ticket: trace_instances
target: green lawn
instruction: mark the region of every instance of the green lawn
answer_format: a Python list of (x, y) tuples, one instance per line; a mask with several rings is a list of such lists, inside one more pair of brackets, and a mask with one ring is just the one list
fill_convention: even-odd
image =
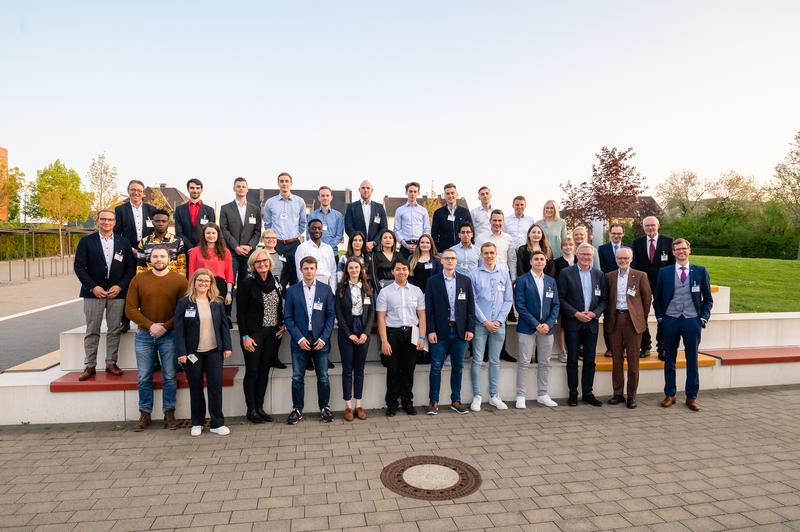
[(731, 313), (754, 312), (777, 312), (800, 311), (800, 260), (754, 259), (748, 258), (702, 256), (690, 256), (690, 262), (707, 267), (713, 284), (731, 287)]

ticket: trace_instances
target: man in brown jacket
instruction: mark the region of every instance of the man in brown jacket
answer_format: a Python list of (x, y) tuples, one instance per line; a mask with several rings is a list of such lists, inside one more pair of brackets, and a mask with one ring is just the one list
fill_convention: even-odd
[[(607, 402), (613, 405), (625, 402), (628, 409), (636, 408), (636, 396), (639, 378), (639, 350), (642, 335), (648, 326), (647, 321), (651, 306), (652, 293), (646, 273), (630, 268), (632, 250), (627, 247), (620, 247), (616, 253), (616, 261), (619, 269), (606, 274), (609, 291), (609, 300), (605, 315), (605, 329), (609, 331), (610, 347), (613, 358), (612, 383), (613, 387), (613, 397)], [(624, 362), (627, 357), (628, 367), (627, 402), (623, 394), (624, 382)]]

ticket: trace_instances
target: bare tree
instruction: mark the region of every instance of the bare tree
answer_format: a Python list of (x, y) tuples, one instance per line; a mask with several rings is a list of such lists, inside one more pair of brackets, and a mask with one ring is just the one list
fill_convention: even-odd
[(694, 213), (697, 209), (701, 201), (708, 192), (710, 186), (708, 182), (700, 179), (696, 173), (690, 170), (685, 170), (678, 172), (674, 172), (662, 183), (656, 186), (655, 191), (657, 195), (664, 203), (667, 209), (676, 209), (679, 215), (684, 216)]
[(106, 153), (104, 152), (93, 159), (87, 174), (89, 181), (89, 190), (94, 193), (95, 201), (92, 208), (96, 211), (114, 206), (118, 201), (120, 195), (118, 191), (117, 168), (110, 166), (106, 159)]

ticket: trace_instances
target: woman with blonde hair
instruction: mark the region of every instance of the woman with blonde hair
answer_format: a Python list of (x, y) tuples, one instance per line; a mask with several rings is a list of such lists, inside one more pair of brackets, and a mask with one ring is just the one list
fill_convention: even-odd
[(561, 257), (561, 242), (567, 235), (566, 223), (560, 216), (559, 208), (554, 200), (547, 200), (543, 207), (543, 218), (536, 222), (542, 229), (552, 250), (554, 259)]

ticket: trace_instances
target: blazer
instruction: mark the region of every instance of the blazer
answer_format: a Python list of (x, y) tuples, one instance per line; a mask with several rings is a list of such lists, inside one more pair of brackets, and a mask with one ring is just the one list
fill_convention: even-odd
[[(80, 298), (96, 298), (92, 291), (95, 285), (107, 290), (116, 284), (122, 288), (117, 298), (124, 299), (130, 282), (136, 273), (136, 260), (133, 254), (130, 242), (124, 236), (114, 235), (112, 265), (108, 272), (99, 233), (95, 232), (81, 238), (76, 248), (73, 269), (81, 283)], [(122, 256), (120, 261), (114, 258)]]
[[(242, 337), (263, 330), (264, 310), (262, 290), (254, 276), (259, 274), (254, 272), (238, 280), (236, 300), (237, 308), (237, 316), (239, 332)], [(282, 288), (278, 280), (274, 280), (278, 294), (277, 326), (281, 326), (283, 322), (283, 305)], [(274, 277), (270, 271), (267, 275)]]
[[(557, 283), (563, 321), (562, 325), (564, 329), (573, 331), (580, 329), (582, 323), (574, 317), (575, 313), (584, 310), (584, 300), (578, 265), (574, 265), (561, 271)], [(590, 271), (592, 282), (592, 296), (588, 308), (598, 316), (589, 323), (590, 330), (596, 334), (598, 330), (598, 319), (605, 311), (608, 299), (608, 289), (604, 274), (599, 270), (592, 267)], [(596, 295), (596, 291), (599, 287), (600, 295)]]
[[(113, 230), (116, 234), (126, 237), (133, 247), (138, 245), (139, 240), (137, 236), (133, 211), (129, 200), (115, 207), (115, 225)], [(155, 206), (142, 202), (143, 225), (142, 230), (142, 239), (148, 236), (154, 232), (154, 228), (152, 222), (153, 213), (157, 210)], [(150, 226), (146, 225), (148, 220), (150, 221)]]
[[(306, 307), (306, 302), (304, 294), (304, 283), (302, 280), (287, 289), (284, 305), (284, 323), (295, 344), (307, 336), (309, 319)], [(312, 310), (311, 325), (311, 331), (314, 339), (322, 339), (329, 348), (335, 319), (335, 304), (333, 292), (327, 284), (316, 281), (315, 289), (314, 302), (322, 302), (322, 310)]]
[[(645, 273), (629, 267), (627, 278), (627, 284), (626, 291), (635, 290), (635, 296), (627, 292), (626, 301), (629, 315), (637, 334), (641, 334), (648, 328), (647, 321), (651, 309), (652, 293)], [(606, 274), (609, 298), (605, 316), (604, 328), (608, 331), (613, 331), (617, 319), (616, 304), (618, 277), (618, 271), (614, 270)]]
[[(636, 238), (633, 242), (633, 259), (631, 265), (632, 268), (645, 272), (647, 276), (653, 291), (655, 290), (656, 281), (659, 271), (662, 267), (675, 264), (675, 258), (672, 252), (673, 238), (659, 234), (655, 252), (655, 261), (651, 263), (649, 259), (648, 238), (646, 235)], [(662, 253), (666, 253), (667, 257), (665, 261), (661, 261)]]
[[(191, 354), (196, 354), (200, 336), (200, 319), (196, 302), (190, 301), (186, 296), (177, 301), (174, 319), (174, 336), (175, 352), (178, 357)], [(220, 301), (210, 302), (211, 314), (215, 332), (217, 347), (220, 351), (232, 350), (232, 346), (230, 333), (223, 303)], [(186, 317), (186, 309), (195, 309), (194, 317)]]
[[(233, 254), (236, 246), (243, 245), (248, 245), (254, 250), (260, 239), (262, 217), (260, 208), (249, 202), (246, 204), (245, 223), (243, 227), (236, 200), (221, 206), (219, 224), (223, 234), (226, 244)], [(255, 221), (250, 224), (250, 220)]]
[(176, 236), (181, 237), (188, 248), (198, 246), (202, 224), (199, 222), (205, 217), (210, 222), (215, 222), (216, 220), (214, 209), (204, 203), (201, 204), (200, 211), (198, 217), (198, 222), (195, 226), (191, 222), (188, 203), (184, 203), (176, 208), (174, 213), (175, 229)]
[(457, 205), (454, 211), (454, 221), (448, 221), (450, 213), (446, 205), (436, 210), (433, 214), (431, 225), (431, 235), (438, 251), (440, 252), (453, 246), (459, 243), (458, 227), (463, 222), (472, 222), (471, 214), (468, 209)]
[[(701, 320), (706, 321), (710, 320), (710, 315), (713, 304), (709, 275), (706, 268), (689, 263), (689, 282), (691, 287), (697, 285), (701, 288), (699, 292), (691, 292), (692, 299), (697, 313)], [(660, 321), (665, 316), (669, 304), (674, 294), (675, 284), (675, 266), (670, 266), (659, 269), (653, 305), (656, 317)]]
[[(608, 242), (598, 247), (598, 253), (600, 264), (600, 269), (605, 273), (615, 271), (618, 269), (612, 243)], [(629, 248), (631, 247), (621, 242), (620, 247), (625, 247)]]
[[(428, 333), (436, 333), (439, 341), (446, 341), (449, 337), (449, 326), (450, 306), (443, 272), (434, 275), (429, 278), (426, 285), (425, 296), (426, 329)], [(475, 307), (474, 292), (470, 277), (455, 271), (456, 285), (455, 314), (455, 324), (457, 337), (463, 341), (466, 332), (475, 333)], [(459, 298), (464, 293), (464, 299)]]
[[(549, 275), (545, 274), (543, 280), (545, 293), (540, 304), (540, 295), (532, 274), (528, 273), (518, 277), (514, 289), (514, 296), (515, 304), (519, 317), (517, 327), (517, 333), (532, 335), (536, 333), (536, 327), (543, 322), (549, 326), (548, 336), (554, 333), (557, 319), (561, 305), (560, 304), (556, 279)], [(548, 296), (552, 291), (552, 295)]]
[[(527, 248), (526, 244), (518, 247), (515, 252), (517, 257), (516, 266), (516, 276), (519, 277), (523, 276), (531, 270), (530, 262), (532, 254)], [(544, 274), (555, 278), (556, 274), (555, 259), (547, 259), (544, 270)]]
[[(352, 309), (353, 304), (349, 284), (345, 284), (341, 297), (337, 294), (335, 298), (335, 314), (340, 332), (349, 337), (352, 333), (353, 320)], [(369, 336), (371, 332), (375, 316), (375, 304), (377, 295), (373, 291), (368, 303), (367, 303), (365, 291), (362, 285), (361, 291), (362, 303), (362, 331)]]
[[(345, 226), (345, 231), (350, 239), (356, 231), (360, 231), (366, 235), (367, 240), (375, 242), (376, 246), (380, 247), (380, 235), (388, 226), (388, 222), (384, 207), (381, 203), (371, 201), (370, 209), (370, 223), (368, 229), (365, 225), (361, 203), (361, 199), (349, 204), (347, 207), (344, 220)], [(375, 222), (377, 216), (379, 221)]]

